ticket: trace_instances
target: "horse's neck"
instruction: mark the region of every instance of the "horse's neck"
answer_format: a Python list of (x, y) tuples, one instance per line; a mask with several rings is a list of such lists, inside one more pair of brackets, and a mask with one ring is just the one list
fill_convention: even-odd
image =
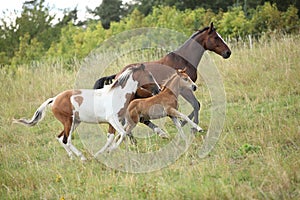
[[(126, 82), (122, 85), (115, 86), (109, 90), (113, 93), (116, 92), (117, 96), (125, 96), (126, 99), (128, 99), (132, 98), (132, 97), (137, 90), (138, 86), (138, 82), (133, 79), (132, 76), (133, 75), (130, 75)], [(129, 101), (125, 100), (127, 101), (125, 103)], [(124, 106), (126, 106), (125, 104)]]
[(169, 91), (177, 98), (178, 96), (180, 91), (179, 90), (179, 80), (178, 80), (180, 77), (176, 75), (173, 76), (175, 77), (173, 77), (169, 80), (168, 81), (164, 86), (164, 91), (161, 92), (169, 92)]
[(191, 64), (192, 64), (196, 69), (203, 55), (205, 50), (202, 45), (197, 42), (194, 38), (189, 38), (185, 43), (176, 50), (173, 52), (183, 58)]

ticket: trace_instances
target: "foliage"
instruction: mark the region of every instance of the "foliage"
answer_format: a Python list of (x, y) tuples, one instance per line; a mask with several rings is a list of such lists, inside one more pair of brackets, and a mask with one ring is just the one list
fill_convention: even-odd
[(230, 38), (236, 38), (234, 39), (243, 38), (249, 34), (249, 30), (250, 26), (249, 22), (246, 18), (244, 11), (243, 13), (242, 7), (233, 7), (233, 8), (228, 11), (229, 12), (224, 13), (221, 19), (216, 23), (219, 28), (218, 31), (220, 34)]
[[(180, 8), (180, 2), (171, 1), (135, 1), (130, 5), (123, 5), (121, 1), (105, 1), (93, 11), (88, 11), (100, 17), (101, 23), (96, 20), (91, 20), (85, 23), (81, 22), (76, 25), (77, 13), (76, 9), (65, 13), (64, 17), (56, 24), (52, 23), (54, 16), (49, 15), (49, 9), (44, 6), (44, 0), (37, 0), (24, 4), (22, 14), (14, 23), (8, 24), (4, 19), (0, 31), (0, 65), (27, 63), (36, 60), (59, 57), (65, 59), (67, 63), (75, 58), (80, 60), (87, 56), (90, 52), (102, 42), (112, 36), (127, 30), (144, 27), (163, 27), (183, 33), (187, 36), (191, 35), (194, 31), (209, 25), (210, 22), (214, 22), (218, 31), (225, 39), (238, 41), (251, 37), (260, 38), (260, 37), (275, 33), (293, 34), (298, 33), (300, 24), (298, 14), (298, 10), (295, 6), (291, 5), (284, 11), (279, 10), (275, 4), (259, 2), (257, 7), (252, 7), (256, 4), (252, 1), (247, 1), (250, 6), (245, 8), (245, 6), (234, 4), (225, 11), (221, 9), (216, 12), (212, 9), (203, 7), (198, 7), (198, 4), (193, 1), (196, 5), (189, 8)], [(160, 5), (152, 7), (148, 14), (141, 7), (149, 5)], [(208, 5), (210, 1), (202, 1)], [(221, 3), (225, 1), (217, 1), (216, 4)], [(116, 4), (113, 8), (109, 6)], [(157, 4), (160, 2), (165, 2), (162, 4)], [(86, 24), (82, 27), (78, 25)]]
[[(32, 1), (27, 1), (23, 4), (22, 13), (13, 21), (8, 22), (7, 20), (1, 18), (0, 35), (0, 65), (13, 64), (17, 64), (21, 62), (29, 63), (30, 62), (37, 59), (38, 60), (43, 57), (43, 56), (52, 44), (58, 42), (60, 39), (61, 30), (69, 21), (73, 21), (76, 17), (76, 9), (69, 12), (66, 12), (64, 17), (57, 24), (53, 24), (55, 16), (50, 15), (49, 8), (45, 6), (45, 0), (34, 0)], [(32, 55), (34, 57), (29, 57)]]
[(123, 15), (124, 16), (126, 12), (126, 11), (122, 6), (122, 0), (103, 0), (101, 4), (93, 10), (88, 11), (95, 16), (99, 17), (100, 21), (101, 21), (102, 25), (105, 29), (109, 29), (110, 27), (111, 22), (119, 22)]
[(41, 53), (45, 52), (44, 49), (43, 44), (39, 42), (37, 38), (34, 38), (30, 40), (30, 36), (29, 33), (27, 33), (22, 37), (20, 39), (20, 43), (18, 51), (16, 51), (14, 58), (13, 56), (12, 64), (15, 65), (19, 65), (23, 63), (30, 63), (30, 61), (35, 60), (39, 60), (43, 54)]

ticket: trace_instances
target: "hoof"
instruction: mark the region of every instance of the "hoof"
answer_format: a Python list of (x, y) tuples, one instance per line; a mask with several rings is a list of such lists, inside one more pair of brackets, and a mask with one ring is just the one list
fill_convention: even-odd
[(169, 139), (170, 138), (168, 134), (166, 133), (162, 133), (158, 135), (163, 139)]
[(204, 132), (202, 128), (201, 127), (197, 127), (197, 131), (200, 132)]
[(200, 132), (201, 133), (205, 131), (200, 127), (196, 127), (198, 128), (191, 128), (191, 132), (194, 133)]
[(185, 126), (187, 123), (187, 121), (185, 120), (180, 120), (181, 127)]
[(164, 139), (169, 139), (169, 135), (159, 128), (155, 128), (154, 130), (158, 135), (160, 137)]

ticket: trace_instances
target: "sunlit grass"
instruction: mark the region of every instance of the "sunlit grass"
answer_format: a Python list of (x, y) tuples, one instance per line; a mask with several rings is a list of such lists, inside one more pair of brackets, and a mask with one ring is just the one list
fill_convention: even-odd
[[(11, 124), (11, 119), (19, 117), (31, 117), (36, 108), (46, 99), (64, 90), (73, 88), (79, 63), (72, 72), (64, 68), (62, 63), (38, 63), (34, 66), (21, 66), (13, 71), (2, 68), (0, 72), (1, 90), (0, 123), (0, 199), (147, 199), (300, 199), (300, 172), (299, 168), (300, 142), (300, 65), (300, 48), (300, 37), (285, 37), (278, 40), (255, 43), (252, 49), (241, 47), (232, 48), (232, 57), (228, 60), (224, 60), (218, 56), (210, 54), (217, 66), (222, 76), (226, 92), (227, 104), (226, 120), (222, 135), (217, 145), (206, 159), (198, 159), (197, 151), (202, 144), (201, 134), (197, 134), (188, 151), (181, 156), (174, 164), (155, 172), (143, 174), (132, 174), (110, 169), (92, 158), (81, 142), (77, 132), (74, 136), (73, 142), (89, 159), (85, 164), (78, 159), (70, 160), (65, 151), (55, 139), (62, 129), (61, 125), (50, 112), (40, 124), (32, 128), (28, 128)], [(210, 97), (206, 87), (200, 78), (197, 85), (202, 86), (197, 93), (198, 98), (204, 106), (201, 112), (201, 126), (208, 128)], [(138, 138), (138, 147), (131, 149), (143, 152), (156, 150), (167, 142), (153, 135), (150, 139)], [(168, 126), (168, 131), (173, 132), (175, 127)], [(131, 58), (123, 58), (124, 62), (129, 62)]]

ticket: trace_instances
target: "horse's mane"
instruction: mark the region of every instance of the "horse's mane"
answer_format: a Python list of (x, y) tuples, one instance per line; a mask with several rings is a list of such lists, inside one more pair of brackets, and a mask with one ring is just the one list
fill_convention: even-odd
[(195, 32), (191, 37), (192, 38), (196, 37), (197, 35), (209, 29), (209, 27), (206, 27), (202, 29)]
[(110, 89), (112, 89), (118, 86), (123, 86), (127, 81), (129, 77), (133, 72), (133, 68), (131, 67), (129, 68), (128, 68), (122, 73), (121, 74), (113, 83)]
[(176, 71), (173, 75), (166, 79), (162, 81), (162, 91), (164, 89), (169, 82), (175, 78), (176, 75), (177, 77), (177, 73)]

